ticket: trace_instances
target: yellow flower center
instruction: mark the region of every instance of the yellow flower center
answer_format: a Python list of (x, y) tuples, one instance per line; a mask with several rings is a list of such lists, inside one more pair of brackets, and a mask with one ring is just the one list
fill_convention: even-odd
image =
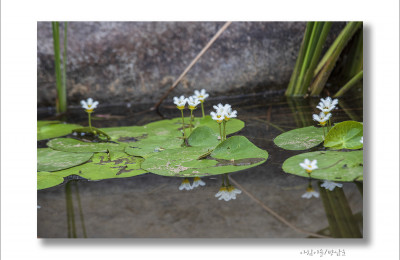
[(85, 110), (88, 114), (89, 113), (93, 112), (93, 109), (87, 109)]
[(181, 110), (185, 108), (185, 106), (183, 105), (178, 105), (177, 108)]
[(193, 106), (189, 105), (189, 109), (192, 110), (196, 109), (196, 106)]
[[(308, 173), (311, 173), (313, 171), (309, 169), (306, 169), (307, 174)], [(310, 165), (309, 167), (311, 167)]]
[(326, 124), (326, 121), (324, 121), (319, 123), (323, 126)]

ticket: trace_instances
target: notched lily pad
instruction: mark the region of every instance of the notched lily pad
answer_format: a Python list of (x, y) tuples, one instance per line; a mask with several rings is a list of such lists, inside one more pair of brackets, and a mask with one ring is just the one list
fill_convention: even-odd
[[(226, 124), (226, 135), (229, 135), (237, 132), (244, 128), (245, 124), (244, 122), (238, 119), (233, 118), (229, 120)], [(203, 118), (200, 118), (198, 122), (195, 126), (207, 126), (211, 128), (215, 133), (219, 135), (219, 125), (213, 120), (211, 116), (208, 115)]]
[(284, 149), (289, 150), (305, 150), (314, 147), (318, 145), (324, 141), (323, 129), (312, 126), (300, 128), (288, 131), (278, 136), (274, 139), (274, 143), (278, 146)]
[(298, 164), (302, 163), (306, 159), (313, 160), (317, 160), (318, 169), (312, 171), (311, 176), (312, 178), (325, 180), (346, 182), (350, 182), (356, 180), (362, 180), (363, 172), (363, 151), (353, 151), (349, 152), (333, 151), (318, 151), (316, 152), (304, 153), (289, 158), (284, 162), (282, 167), (285, 172), (288, 173), (305, 177), (309, 177), (305, 170)]
[(188, 141), (189, 145), (194, 146), (206, 146), (214, 148), (215, 147), (221, 142), (218, 139), (218, 135), (212, 129), (207, 126), (200, 126), (196, 128), (195, 128), (190, 136), (189, 135)]
[(123, 151), (126, 147), (118, 143), (106, 142), (101, 142), (97, 143), (93, 142), (85, 142), (70, 138), (56, 138), (58, 139), (53, 139), (47, 142), (47, 146), (55, 150), (78, 153), (93, 152), (106, 152), (109, 150), (118, 150)]
[(37, 134), (37, 140), (43, 140), (62, 136), (70, 134), (75, 129), (80, 127), (82, 126), (74, 124), (70, 124), (56, 123), (59, 121), (38, 121)]
[(266, 160), (268, 157), (268, 152), (259, 148), (249, 141), (246, 137), (242, 136), (234, 136), (229, 138), (217, 146), (211, 154), (211, 157), (219, 159), (232, 160), (237, 160), (249, 158), (262, 158)]
[(212, 175), (216, 175), (225, 173), (238, 171), (254, 167), (266, 161), (268, 153), (252, 144), (248, 139), (242, 136), (234, 136), (219, 144), (215, 149), (205, 146), (182, 147), (180, 148), (167, 150), (161, 153), (150, 156), (142, 163), (142, 168), (150, 172), (160, 175), (178, 177), (198, 177)]
[(329, 147), (335, 149), (359, 149), (363, 147), (363, 143), (360, 142), (361, 138), (363, 135), (363, 124), (359, 122), (353, 121), (345, 121), (335, 125), (329, 132), (326, 137), (324, 142), (324, 146)]
[(54, 150), (50, 148), (41, 148), (37, 150), (37, 170), (40, 171), (47, 171), (45, 172), (58, 171), (64, 169), (70, 168), (88, 161), (92, 157), (93, 153), (76, 153), (66, 152)]

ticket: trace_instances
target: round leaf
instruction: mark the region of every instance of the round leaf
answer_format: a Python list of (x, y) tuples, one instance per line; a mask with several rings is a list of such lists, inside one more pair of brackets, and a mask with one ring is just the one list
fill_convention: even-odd
[(308, 149), (314, 147), (318, 145), (324, 141), (323, 128), (317, 128), (313, 126), (308, 127), (300, 128), (289, 131), (282, 134), (278, 136), (274, 139), (274, 143), (278, 146), (284, 149), (289, 150), (303, 150)]
[(117, 143), (99, 143), (85, 142), (70, 138), (59, 138), (50, 140), (46, 145), (53, 149), (61, 151), (78, 153), (97, 152), (105, 152), (108, 150), (118, 150), (123, 151), (126, 147), (122, 145)]
[[(41, 124), (40, 125), (38, 121), (37, 136), (37, 141), (41, 140), (53, 138), (63, 136), (69, 134), (75, 129), (81, 127), (80, 125), (72, 124), (65, 124), (49, 123), (47, 122), (52, 122), (50, 121), (43, 121), (46, 122), (48, 123), (47, 124), (43, 123)], [(38, 126), (41, 125), (40, 127)]]
[(38, 171), (48, 171), (46, 172), (56, 171), (72, 167), (83, 163), (87, 161), (92, 157), (93, 153), (75, 153), (59, 151), (48, 148), (37, 149), (37, 165)]
[(214, 148), (216, 146), (221, 142), (218, 139), (218, 135), (210, 128), (206, 126), (200, 126), (196, 128), (195, 128), (190, 136), (189, 135), (188, 141), (189, 145), (194, 146), (205, 146)]
[(353, 121), (345, 121), (335, 125), (328, 133), (325, 139), (324, 146), (329, 147), (335, 149), (359, 149), (363, 147), (363, 143), (360, 142), (361, 138), (363, 135), (363, 124), (359, 122)]
[(362, 179), (363, 173), (363, 151), (353, 151), (349, 152), (333, 151), (318, 151), (316, 152), (304, 153), (291, 157), (284, 162), (282, 167), (285, 172), (288, 173), (305, 177), (309, 177), (308, 173), (298, 164), (302, 163), (306, 159), (313, 160), (317, 160), (318, 169), (311, 171), (311, 177), (317, 179), (336, 181), (349, 182)]
[(267, 151), (262, 150), (249, 141), (246, 137), (242, 136), (234, 136), (229, 138), (217, 146), (211, 154), (213, 158), (229, 160), (237, 160), (251, 158), (262, 158), (266, 160), (268, 157)]
[(55, 186), (60, 184), (63, 183), (64, 179), (63, 177), (53, 173), (49, 172), (37, 172), (37, 189), (39, 190)]

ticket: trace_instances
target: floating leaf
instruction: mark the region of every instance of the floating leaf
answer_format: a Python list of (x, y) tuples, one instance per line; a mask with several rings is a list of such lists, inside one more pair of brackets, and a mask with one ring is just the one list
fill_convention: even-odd
[(42, 123), (38, 123), (41, 121), (38, 121), (37, 136), (37, 141), (41, 140), (53, 138), (63, 136), (71, 133), (73, 129), (75, 129), (81, 127), (80, 125), (72, 124), (68, 124), (48, 123), (53, 121), (43, 121)]
[(85, 142), (70, 138), (56, 138), (58, 139), (53, 139), (47, 142), (47, 146), (55, 150), (78, 153), (97, 152), (106, 152), (109, 150), (118, 150), (123, 151), (125, 148), (125, 146), (117, 143), (107, 142), (101, 142), (97, 143), (93, 142)]
[[(115, 151), (113, 156), (114, 158), (110, 159), (110, 155), (106, 153), (100, 153), (94, 154), (90, 162), (77, 166), (59, 171), (51, 172), (51, 174), (42, 174), (42, 171), (37, 173), (42, 175), (40, 179), (41, 183), (39, 187), (39, 178), (38, 181), (38, 189), (50, 187), (58, 184), (63, 181), (56, 183), (57, 177), (59, 181), (65, 177), (72, 175), (77, 175), (89, 180), (99, 180), (115, 178), (123, 178), (137, 176), (146, 173), (147, 171), (141, 169), (142, 158), (131, 156), (119, 151)], [(54, 185), (50, 184), (54, 183)]]
[(56, 171), (72, 167), (83, 163), (87, 161), (92, 157), (93, 153), (75, 153), (59, 151), (48, 148), (37, 149), (37, 165), (38, 171), (45, 171), (47, 172)]
[(229, 160), (237, 160), (251, 158), (262, 158), (266, 160), (268, 157), (268, 153), (265, 151), (259, 148), (249, 141), (246, 137), (242, 136), (234, 136), (229, 138), (217, 146), (211, 154), (213, 158)]
[(363, 135), (363, 124), (359, 122), (353, 121), (345, 121), (335, 125), (328, 133), (325, 139), (324, 146), (329, 147), (335, 149), (359, 149), (363, 147), (363, 143), (360, 142), (361, 138)]
[(64, 179), (63, 177), (58, 175), (51, 172), (37, 172), (37, 189), (39, 190), (55, 186), (60, 184), (63, 183)]
[[(211, 154), (212, 148), (205, 146), (184, 147), (166, 150), (161, 153), (155, 154), (147, 158), (142, 164), (142, 168), (150, 172), (160, 175), (178, 177), (198, 177), (210, 175), (214, 175), (238, 171), (253, 167), (265, 162), (268, 156), (267, 152), (258, 148), (243, 136), (236, 136), (230, 138), (218, 145)], [(225, 157), (223, 153), (229, 153)], [(229, 160), (223, 159), (228, 157)], [(215, 158), (215, 156), (220, 158)]]
[[(230, 119), (226, 124), (226, 135), (232, 134), (237, 132), (244, 128), (245, 124), (244, 122), (238, 119)], [(197, 126), (206, 126), (210, 127), (213, 131), (219, 135), (219, 127), (218, 123), (214, 120), (213, 120), (211, 116), (208, 115), (203, 118), (200, 119), (196, 125)]]
[(130, 155), (139, 156), (146, 158), (154, 153), (162, 152), (167, 149), (172, 149), (181, 147), (183, 143), (182, 139), (176, 137), (162, 136), (151, 136), (147, 138), (134, 143), (125, 148), (125, 152)]
[(308, 127), (300, 128), (289, 131), (282, 134), (278, 136), (274, 139), (274, 143), (278, 146), (284, 149), (289, 150), (303, 150), (308, 149), (314, 147), (318, 145), (324, 141), (323, 128), (317, 128), (313, 126)]
[(190, 136), (189, 135), (188, 141), (189, 145), (194, 146), (205, 146), (214, 148), (221, 142), (217, 139), (219, 135), (215, 133), (212, 129), (206, 126), (200, 126), (196, 128), (195, 128)]
[(43, 127), (43, 126), (51, 124), (58, 124), (62, 122), (58, 121), (52, 121), (38, 120), (37, 123), (37, 128)]
[(298, 164), (302, 163), (306, 159), (313, 160), (317, 160), (318, 169), (312, 171), (311, 176), (312, 178), (326, 180), (348, 182), (361, 179), (362, 181), (363, 171), (363, 151), (353, 151), (349, 152), (333, 151), (318, 151), (316, 152), (304, 153), (291, 157), (284, 162), (282, 167), (285, 172), (305, 177), (309, 177), (305, 170)]
[(122, 142), (136, 142), (136, 141), (144, 138), (148, 135), (148, 131), (147, 131), (142, 127), (144, 126), (129, 126), (127, 127), (116, 127), (104, 128), (100, 128), (100, 130), (106, 133), (111, 137), (113, 141)]

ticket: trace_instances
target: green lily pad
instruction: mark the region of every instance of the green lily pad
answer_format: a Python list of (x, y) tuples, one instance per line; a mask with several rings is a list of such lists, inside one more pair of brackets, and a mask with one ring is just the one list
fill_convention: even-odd
[(51, 172), (37, 172), (37, 189), (39, 190), (44, 189), (58, 185), (64, 182), (64, 178), (63, 177), (58, 175)]
[(177, 137), (161, 136), (150, 136), (147, 138), (139, 141), (129, 145), (125, 148), (125, 152), (130, 155), (138, 156), (146, 158), (146, 157), (150, 156), (154, 153), (158, 153), (163, 151), (167, 149), (172, 149), (181, 147), (183, 143), (183, 139)]
[(58, 121), (52, 121), (38, 120), (37, 123), (37, 128), (43, 127), (43, 126), (51, 124), (58, 124), (62, 122)]
[[(226, 124), (226, 135), (229, 135), (237, 132), (244, 128), (245, 124), (244, 122), (238, 119), (233, 119), (229, 120)], [(208, 115), (200, 119), (196, 125), (197, 126), (206, 126), (210, 127), (213, 131), (219, 135), (219, 124), (214, 120), (213, 120), (211, 116)]]
[(221, 142), (217, 139), (219, 135), (214, 132), (210, 127), (206, 126), (200, 126), (196, 128), (195, 128), (190, 136), (189, 135), (188, 141), (189, 145), (194, 146), (205, 146), (214, 148)]
[(363, 135), (363, 124), (359, 122), (353, 121), (345, 121), (335, 125), (328, 133), (325, 139), (324, 146), (329, 147), (335, 149), (359, 149), (363, 147), (363, 143), (360, 142), (361, 138)]
[[(142, 164), (142, 168), (148, 171), (159, 175), (177, 177), (198, 177), (212, 175), (216, 175), (225, 173), (238, 171), (254, 167), (266, 161), (269, 153), (257, 147), (249, 141), (244, 136), (234, 136), (219, 144), (214, 150), (208, 146), (200, 146), (184, 147), (166, 150), (161, 153), (154, 154), (148, 157)], [(227, 156), (222, 155), (228, 152)], [(240, 149), (244, 150), (242, 153)]]
[(284, 162), (282, 167), (285, 172), (288, 173), (305, 177), (309, 177), (305, 170), (298, 164), (302, 163), (306, 159), (313, 160), (317, 160), (318, 169), (311, 171), (311, 178), (334, 181), (350, 182), (356, 180), (362, 180), (363, 172), (363, 151), (353, 151), (349, 152), (335, 151), (318, 151), (316, 152), (304, 153), (289, 158)]
[(99, 143), (91, 142), (85, 142), (78, 140), (70, 138), (57, 138), (51, 140), (47, 142), (47, 146), (55, 150), (78, 153), (97, 152), (106, 152), (109, 150), (118, 150), (123, 151), (125, 148), (125, 146), (118, 143), (104, 142)]
[(37, 149), (37, 171), (43, 171), (47, 172), (56, 171), (72, 167), (83, 163), (88, 161), (92, 157), (93, 153), (75, 153), (59, 151), (48, 148)]
[(81, 127), (80, 125), (72, 124), (68, 124), (50, 123), (48, 123), (53, 121), (46, 121), (42, 122), (38, 121), (37, 136), (37, 141), (41, 140), (53, 138), (63, 136), (69, 134), (75, 129)]
[(100, 128), (100, 130), (104, 132), (111, 137), (112, 140), (118, 142), (135, 142), (139, 140), (147, 137), (148, 133), (142, 126), (129, 126), (127, 127), (118, 127)]
[(278, 146), (284, 149), (289, 150), (303, 150), (308, 149), (314, 147), (318, 145), (324, 141), (323, 128), (317, 128), (313, 126), (308, 127), (300, 128), (289, 131), (282, 134), (278, 136), (274, 139), (274, 143)]
[[(72, 175), (77, 175), (89, 180), (100, 180), (116, 178), (124, 178), (131, 177), (143, 174), (147, 172), (141, 168), (142, 158), (130, 156), (120, 151), (115, 151), (112, 160), (109, 153), (95, 153), (90, 161), (81, 165), (66, 169), (52, 172), (49, 174), (42, 174), (42, 171), (37, 173), (43, 175), (40, 180), (41, 182), (40, 187), (38, 183), (38, 188), (45, 188), (57, 185), (63, 181), (56, 183), (57, 177), (59, 181), (65, 177)], [(54, 185), (50, 184), (54, 183)]]
[(229, 138), (217, 146), (211, 154), (211, 157), (218, 159), (232, 160), (236, 160), (252, 158), (262, 158), (266, 160), (268, 157), (268, 152), (259, 148), (249, 141), (246, 137), (242, 136), (234, 136)]

